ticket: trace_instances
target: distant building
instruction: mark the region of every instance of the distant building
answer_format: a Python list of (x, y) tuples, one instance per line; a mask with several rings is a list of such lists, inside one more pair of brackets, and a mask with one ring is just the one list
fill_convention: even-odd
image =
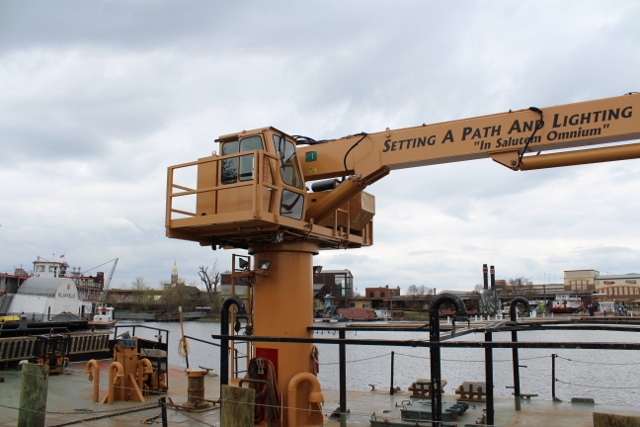
[(584, 270), (568, 270), (564, 271), (563, 284), (553, 284), (535, 285), (536, 289), (544, 288), (547, 294), (552, 293), (565, 293), (580, 295), (591, 295), (597, 297), (598, 301), (617, 300), (632, 300), (640, 298), (640, 274), (636, 273), (632, 273), (621, 275), (601, 275), (599, 271), (591, 269)]
[(350, 270), (324, 270), (313, 276), (314, 305), (317, 302), (324, 301), (324, 295), (332, 295), (335, 299), (335, 304), (337, 308), (350, 308), (350, 299), (354, 298), (353, 291), (353, 284), (354, 280), (353, 275)]
[[(531, 301), (550, 301), (568, 297), (577, 298), (585, 305), (596, 303), (608, 303), (612, 304), (616, 301), (631, 303), (634, 307), (640, 305), (640, 274), (634, 273), (619, 275), (601, 275), (599, 271), (591, 269), (583, 270), (564, 270), (563, 282), (553, 283), (533, 284), (527, 287), (525, 296)], [(501, 295), (505, 296), (508, 285), (496, 286)]]
[[(164, 291), (161, 295), (161, 297), (168, 297), (174, 299), (179, 298), (183, 298), (194, 303), (200, 301), (202, 292), (195, 286), (190, 286), (185, 284), (184, 281), (180, 281), (179, 277), (177, 264), (175, 260), (172, 269), (170, 282), (164, 284)], [(170, 295), (166, 294), (170, 291)]]
[(172, 268), (171, 281), (169, 282), (173, 285), (177, 285), (178, 283), (179, 278), (178, 274), (178, 270), (175, 259), (174, 262), (174, 264)]
[(596, 279), (599, 275), (599, 272), (595, 270), (566, 270), (564, 273), (564, 291), (594, 291), (596, 288)]
[(623, 300), (634, 300), (640, 298), (640, 274), (634, 273), (630, 273), (625, 275), (598, 275), (595, 279), (595, 289), (598, 294), (604, 294), (607, 296), (603, 300), (612, 300), (616, 299)]
[[(317, 274), (313, 274), (313, 287), (314, 309), (323, 309), (325, 296), (329, 295), (334, 297), (334, 303), (337, 308), (346, 308), (367, 304), (367, 302), (363, 303), (358, 298), (354, 298), (353, 291), (353, 275), (349, 270), (324, 270)], [(228, 272), (221, 273), (221, 280), (218, 289), (219, 294), (223, 296), (228, 296), (232, 294), (232, 274)], [(236, 277), (235, 288), (235, 295), (246, 295), (247, 285), (247, 277)]]
[[(601, 275), (599, 271), (591, 269), (584, 270), (564, 270), (563, 282), (528, 285), (524, 296), (533, 301), (554, 300), (557, 295), (564, 296), (570, 295), (581, 299), (586, 304), (594, 302), (621, 300), (625, 302), (634, 302), (640, 306), (640, 274), (632, 273), (621, 275)], [(332, 296), (337, 308), (368, 308), (394, 310), (427, 310), (434, 295), (430, 294), (418, 296), (414, 295), (402, 295), (400, 287), (374, 287), (366, 288), (363, 296), (354, 296), (354, 278), (350, 270), (325, 270), (313, 276), (314, 309), (323, 309), (325, 296)], [(455, 294), (463, 300), (468, 309), (475, 309), (478, 305), (478, 294), (473, 291), (461, 291), (441, 290), (438, 294), (445, 292)], [(510, 289), (506, 279), (496, 279), (495, 287), (503, 303), (508, 302), (514, 295)], [(222, 296), (231, 295), (231, 272), (221, 273), (221, 282), (217, 289)], [(236, 295), (246, 295), (246, 277), (237, 277), (236, 282)]]
[[(385, 287), (365, 288), (365, 297), (371, 301), (371, 308), (378, 309), (391, 309), (391, 302), (394, 298), (400, 296), (400, 287), (391, 288), (387, 285)], [(402, 304), (403, 309), (405, 304)], [(397, 305), (396, 308), (400, 308)]]
[(142, 304), (145, 305), (153, 305), (164, 304), (168, 301), (172, 301), (184, 305), (184, 309), (191, 308), (201, 305), (202, 293), (196, 286), (189, 286), (179, 279), (177, 262), (175, 260), (171, 272), (170, 281), (162, 281), (163, 289), (155, 289), (144, 286), (140, 289), (120, 289), (112, 288), (107, 291), (107, 298), (111, 304), (124, 306), (128, 310), (130, 305), (134, 309)]

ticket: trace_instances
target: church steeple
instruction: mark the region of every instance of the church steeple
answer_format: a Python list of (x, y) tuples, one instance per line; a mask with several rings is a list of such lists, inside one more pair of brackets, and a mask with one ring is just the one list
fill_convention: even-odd
[(172, 285), (176, 285), (178, 282), (178, 270), (175, 259), (174, 262), (174, 264), (172, 270), (171, 279), (171, 283)]

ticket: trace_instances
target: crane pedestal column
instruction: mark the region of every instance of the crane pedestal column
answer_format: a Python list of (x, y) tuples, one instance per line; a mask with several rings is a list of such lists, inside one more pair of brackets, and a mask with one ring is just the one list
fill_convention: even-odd
[[(312, 338), (312, 333), (307, 330), (313, 320), (313, 256), (318, 254), (318, 244), (307, 241), (255, 245), (249, 248), (249, 252), (259, 261), (268, 260), (271, 264), (267, 275), (256, 277), (253, 302), (253, 336), (274, 336), (298, 338)], [(261, 357), (271, 360), (275, 367), (279, 391), (285, 394), (285, 401), (290, 380), (298, 374), (311, 372), (311, 343), (272, 343), (256, 343), (254, 357)], [(309, 411), (311, 387), (308, 381), (301, 381), (299, 385), (295, 401), (298, 408), (297, 415), (297, 425), (314, 425), (319, 414), (319, 425), (322, 424), (322, 415), (316, 401), (312, 406), (318, 406), (318, 411)], [(288, 406), (288, 402), (284, 401), (284, 407)]]

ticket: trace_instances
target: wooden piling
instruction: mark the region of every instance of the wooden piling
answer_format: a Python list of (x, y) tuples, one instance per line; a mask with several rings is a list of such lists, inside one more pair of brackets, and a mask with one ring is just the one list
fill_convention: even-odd
[(612, 414), (598, 413), (594, 412), (593, 415), (594, 427), (640, 427), (640, 417), (636, 416), (631, 416)]
[(254, 389), (245, 388), (223, 385), (221, 388), (222, 393), (221, 398), (221, 427), (245, 427), (254, 425), (255, 393)]
[(48, 380), (49, 366), (27, 363), (22, 365), (22, 378), (20, 400), (20, 407), (17, 427), (44, 427), (45, 423), (45, 416), (48, 385)]

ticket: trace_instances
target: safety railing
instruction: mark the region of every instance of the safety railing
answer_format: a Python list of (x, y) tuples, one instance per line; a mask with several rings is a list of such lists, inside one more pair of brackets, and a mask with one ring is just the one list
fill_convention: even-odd
[[(256, 343), (287, 343), (296, 344), (300, 343), (337, 345), (339, 349), (339, 367), (340, 411), (346, 411), (346, 365), (350, 362), (346, 357), (346, 346), (387, 346), (392, 348), (457, 349), (483, 349), (490, 352), (483, 360), (474, 360), (469, 362), (484, 363), (487, 379), (486, 387), (482, 382), (482, 394), (486, 390), (493, 389), (493, 365), (500, 362), (511, 363), (510, 359), (500, 360), (494, 359), (491, 351), (498, 349), (516, 350), (539, 349), (614, 350), (640, 350), (640, 343), (634, 342), (552, 342), (492, 341), (491, 334), (501, 332), (566, 329), (571, 330), (586, 330), (609, 329), (617, 331), (638, 333), (637, 325), (624, 326), (616, 323), (603, 327), (589, 324), (579, 325), (580, 319), (574, 321), (564, 323), (548, 322), (541, 324), (516, 324), (505, 322), (495, 322), (491, 324), (461, 329), (455, 334), (481, 333), (485, 335), (485, 341), (469, 341), (449, 340), (449, 332), (444, 333), (440, 340), (405, 340), (383, 339), (347, 338), (345, 333), (361, 330), (387, 332), (394, 330), (390, 328), (329, 326), (309, 327), (310, 332), (330, 331), (339, 335), (335, 338), (322, 338), (318, 337), (302, 338), (275, 336), (251, 336), (211, 335), (215, 339), (224, 339)], [(543, 356), (527, 357), (519, 360), (551, 359), (553, 366), (551, 384), (558, 383), (585, 387), (597, 385), (569, 381), (563, 382), (555, 370), (556, 353)], [(390, 394), (394, 394), (394, 356), (404, 356), (396, 351), (391, 351), (391, 366), (390, 371), (391, 379)], [(493, 411), (493, 396), (479, 394), (478, 400), (486, 403), (488, 411)], [(517, 409), (522, 399), (529, 399), (539, 394), (513, 393)], [(423, 357), (433, 369), (440, 370), (440, 362), (447, 362), (447, 359), (437, 360), (432, 357)], [(640, 390), (638, 384), (628, 385), (629, 390)], [(603, 361), (599, 364), (610, 367), (611, 361)], [(638, 365), (636, 361), (622, 363), (625, 365)], [(417, 332), (424, 332), (425, 328), (412, 328)], [(398, 331), (409, 331), (410, 329), (399, 327)], [(553, 399), (557, 400), (554, 387), (552, 394)], [(598, 363), (592, 362), (580, 361), (580, 363)], [(567, 358), (563, 360), (577, 362)], [(222, 354), (221, 358), (228, 357)]]
[[(249, 212), (252, 217), (259, 218), (265, 213), (274, 214), (278, 213), (277, 202), (281, 186), (276, 169), (278, 158), (262, 150), (256, 150), (219, 156), (168, 167), (167, 207), (166, 216), (169, 226), (178, 226), (182, 223), (190, 225), (196, 222), (216, 223), (226, 221), (228, 213), (236, 215), (243, 211)], [(223, 163), (237, 159), (238, 163), (245, 156), (253, 156), (253, 168), (249, 179), (240, 179), (232, 183), (222, 183)], [(227, 204), (223, 198), (233, 200), (233, 204)], [(191, 181), (185, 184), (183, 180)], [(189, 219), (193, 221), (180, 221)]]

